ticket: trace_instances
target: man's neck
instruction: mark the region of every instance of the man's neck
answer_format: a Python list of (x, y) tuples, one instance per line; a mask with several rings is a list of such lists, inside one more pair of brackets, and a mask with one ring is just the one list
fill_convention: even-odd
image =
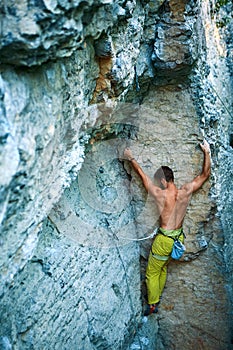
[(174, 182), (167, 182), (167, 188), (165, 188), (169, 191), (176, 191), (177, 189), (176, 184), (175, 186)]

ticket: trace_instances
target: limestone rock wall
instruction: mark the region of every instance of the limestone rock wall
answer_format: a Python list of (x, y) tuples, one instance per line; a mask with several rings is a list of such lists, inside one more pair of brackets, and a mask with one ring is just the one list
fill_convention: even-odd
[(122, 19), (126, 19), (131, 17), (132, 12), (135, 8), (136, 2), (131, 0), (126, 3), (122, 1), (117, 2), (105, 0), (71, 1), (52, 1), (48, 0), (31, 2), (26, 0), (17, 2), (13, 1), (3, 1), (1, 5), (2, 21), (1, 54), (1, 62), (19, 65), (32, 66), (41, 64), (49, 60), (64, 57), (69, 57), (72, 53), (78, 49), (82, 49), (85, 44), (85, 37), (97, 38), (105, 31), (110, 29)]
[[(34, 1), (1, 2), (0, 75), (0, 206), (1, 283), (0, 296), (1, 309), (0, 344), (3, 349), (172, 349), (209, 348), (218, 350), (231, 348), (231, 309), (228, 304), (232, 296), (232, 215), (232, 186), (229, 179), (232, 169), (232, 67), (231, 54), (232, 4), (208, 1), (115, 1), (111, 0), (89, 1)], [(145, 290), (145, 268), (151, 240), (139, 240), (151, 233), (158, 224), (158, 214), (151, 199), (147, 197), (139, 179), (121, 156), (122, 149), (129, 144), (143, 169), (150, 175), (163, 163), (173, 167), (178, 186), (191, 179), (201, 171), (202, 154), (197, 145), (206, 136), (211, 145), (213, 169), (210, 181), (192, 198), (185, 221), (187, 251), (182, 262), (170, 264), (168, 279), (159, 314), (146, 319), (141, 316), (146, 301)], [(203, 248), (203, 237), (208, 246)]]
[(231, 140), (232, 130), (232, 62), (231, 58), (232, 52), (232, 3), (227, 1), (225, 6), (220, 6), (220, 2), (216, 4), (205, 2), (202, 7), (201, 12), (201, 16), (204, 20), (203, 25), (204, 30), (203, 34), (206, 41), (203, 48), (205, 60), (205, 65), (200, 59), (194, 84), (194, 87), (197, 83), (201, 88), (195, 90), (198, 92), (194, 98), (198, 107), (201, 117), (201, 126), (210, 137), (213, 147), (213, 166), (216, 185), (212, 189), (212, 198), (216, 198), (217, 206), (216, 217), (220, 217), (221, 227), (221, 232), (224, 236), (222, 251), (226, 264), (226, 277), (228, 281), (227, 286), (232, 305), (232, 265), (230, 256), (232, 251), (232, 188), (230, 179), (232, 176), (232, 144)]

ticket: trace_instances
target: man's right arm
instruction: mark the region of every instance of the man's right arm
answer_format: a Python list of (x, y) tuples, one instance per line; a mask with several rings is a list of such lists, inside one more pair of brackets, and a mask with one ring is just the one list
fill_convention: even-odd
[(211, 170), (211, 166), (210, 149), (209, 145), (205, 139), (202, 145), (201, 143), (200, 146), (203, 152), (204, 156), (202, 171), (200, 175), (193, 179), (193, 181), (183, 186), (182, 189), (186, 189), (189, 194), (193, 193), (199, 189), (201, 188), (205, 181), (209, 178)]
[(153, 183), (149, 176), (146, 174), (145, 173), (140, 166), (133, 156), (131, 150), (128, 148), (126, 148), (124, 152), (124, 156), (130, 161), (133, 167), (136, 172), (141, 178), (144, 187), (149, 194), (149, 191), (152, 195), (157, 196), (161, 191), (161, 189), (153, 184)]

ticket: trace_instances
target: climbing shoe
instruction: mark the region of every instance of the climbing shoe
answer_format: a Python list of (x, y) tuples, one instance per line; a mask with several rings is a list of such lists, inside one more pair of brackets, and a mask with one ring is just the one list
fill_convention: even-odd
[(160, 303), (155, 303), (157, 304), (153, 304), (147, 305), (147, 307), (144, 313), (144, 316), (148, 316), (152, 314), (153, 313), (157, 313), (158, 311), (158, 304)]

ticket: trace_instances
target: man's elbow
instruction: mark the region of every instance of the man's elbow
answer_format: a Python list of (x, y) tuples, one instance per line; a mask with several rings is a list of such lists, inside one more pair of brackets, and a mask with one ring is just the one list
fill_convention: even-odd
[(210, 167), (207, 171), (207, 175), (206, 173), (207, 178), (209, 178), (211, 173), (211, 169)]
[(210, 177), (211, 171), (211, 169), (207, 169), (207, 170), (203, 172), (202, 177), (206, 180)]

